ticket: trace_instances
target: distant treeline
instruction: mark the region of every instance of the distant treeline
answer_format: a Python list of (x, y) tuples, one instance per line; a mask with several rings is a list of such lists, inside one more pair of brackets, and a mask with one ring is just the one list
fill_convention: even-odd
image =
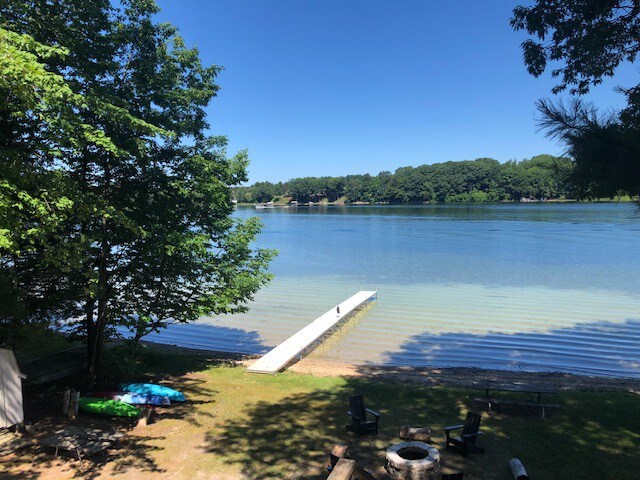
[(305, 177), (277, 183), (259, 182), (250, 186), (234, 188), (235, 198), (241, 203), (265, 202), (284, 199), (294, 200), (302, 203), (328, 201), (404, 204), (421, 203), (520, 201), (524, 199), (542, 199), (575, 198), (575, 193), (570, 181), (573, 165), (570, 159), (545, 155), (540, 155), (527, 160), (501, 163), (494, 159), (482, 158), (471, 161), (448, 162), (414, 167), (401, 167), (393, 173), (384, 171), (375, 176), (367, 174), (342, 177)]

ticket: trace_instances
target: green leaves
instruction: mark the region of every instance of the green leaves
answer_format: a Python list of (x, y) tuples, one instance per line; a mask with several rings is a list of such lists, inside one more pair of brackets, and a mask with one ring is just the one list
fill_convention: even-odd
[(545, 70), (549, 60), (562, 62), (560, 67), (553, 70), (552, 75), (561, 79), (560, 83), (554, 87), (553, 92), (557, 93), (570, 87), (571, 94), (583, 94), (589, 91), (591, 86), (599, 84), (604, 77), (612, 76), (617, 66), (624, 61), (634, 62), (640, 50), (640, 7), (635, 0), (612, 1), (590, 0), (575, 2), (548, 0), (538, 0), (531, 6), (519, 6), (514, 9), (510, 25), (516, 30), (524, 30), (539, 41), (527, 40), (522, 44), (525, 65), (531, 75), (540, 76)]
[[(554, 94), (569, 88), (572, 95), (586, 94), (592, 86), (600, 84), (605, 77), (612, 77), (620, 63), (635, 61), (640, 50), (640, 4), (635, 0), (610, 1), (594, 0), (574, 1), (538, 0), (531, 6), (514, 8), (511, 24), (515, 30), (525, 30), (540, 41), (529, 39), (522, 44), (525, 65), (531, 75), (540, 76), (551, 61), (556, 66), (551, 75), (561, 80), (552, 90)], [(621, 190), (633, 195), (640, 193), (640, 167), (638, 161), (640, 149), (640, 95), (640, 85), (618, 90), (626, 96), (628, 105), (623, 111), (600, 115), (593, 106), (576, 100), (566, 107), (561, 103), (555, 104), (541, 100), (537, 106), (542, 115), (540, 125), (547, 135), (563, 142), (576, 163), (573, 173), (562, 175), (575, 185), (579, 196), (583, 198), (602, 197), (613, 197)]]
[[(500, 163), (495, 159), (482, 158), (471, 161), (450, 162), (399, 168), (394, 173), (382, 172), (376, 176), (367, 175), (351, 175), (343, 177), (300, 178), (277, 184), (259, 182), (251, 186), (235, 188), (235, 195), (242, 201), (267, 202), (278, 196), (289, 196), (293, 199), (301, 202), (326, 198), (331, 201), (344, 196), (351, 202), (371, 202), (401, 204), (433, 202), (477, 202), (519, 200), (524, 197), (543, 198), (552, 198), (569, 195), (573, 189), (566, 174), (558, 175), (552, 165), (556, 162), (564, 162), (569, 160), (541, 155), (528, 161)], [(532, 171), (534, 165), (539, 169), (534, 176)]]
[(3, 24), (0, 34), (0, 93), (9, 101), (0, 107), (0, 248), (0, 276), (5, 276), (29, 313), (73, 320), (68, 323), (89, 344), (89, 357), (96, 360), (103, 337), (119, 325), (129, 329), (138, 337), (172, 322), (195, 320), (199, 315), (244, 310), (247, 300), (271, 277), (265, 272), (273, 253), (250, 248), (260, 228), (255, 221), (237, 225), (229, 218), (232, 211), (230, 186), (246, 179), (247, 151), (227, 157), (225, 137), (210, 137), (204, 108), (217, 93), (216, 77), (221, 67), (202, 65), (198, 51), (188, 47), (172, 25), (154, 23), (155, 3), (147, 0), (129, 0), (115, 7), (105, 0), (52, 3), (25, 0), (0, 3)]

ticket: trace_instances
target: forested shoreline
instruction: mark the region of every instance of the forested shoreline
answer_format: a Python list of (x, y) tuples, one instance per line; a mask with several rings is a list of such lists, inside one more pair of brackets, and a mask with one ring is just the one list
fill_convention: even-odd
[(295, 178), (285, 182), (257, 182), (250, 186), (234, 187), (234, 196), (239, 203), (288, 202), (356, 202), (402, 204), (433, 203), (473, 203), (507, 201), (519, 201), (547, 199), (575, 199), (581, 196), (574, 186), (571, 177), (573, 163), (569, 158), (539, 155), (530, 159), (501, 163), (495, 159), (484, 158), (468, 161), (453, 161), (415, 167), (400, 167), (394, 173), (383, 171), (376, 175), (364, 174), (339, 177), (311, 177)]

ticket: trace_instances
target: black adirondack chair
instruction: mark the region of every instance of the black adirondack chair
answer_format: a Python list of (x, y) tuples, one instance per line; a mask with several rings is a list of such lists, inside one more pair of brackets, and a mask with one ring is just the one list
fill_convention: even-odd
[[(445, 427), (446, 439), (446, 449), (449, 449), (451, 445), (462, 449), (463, 456), (467, 456), (468, 453), (473, 452), (484, 453), (484, 448), (476, 446), (477, 437), (483, 434), (479, 429), (481, 419), (480, 415), (472, 412), (468, 412), (464, 425), (458, 425)], [(462, 429), (462, 434), (458, 437), (452, 437), (451, 432), (458, 429)]]
[(351, 418), (353, 424), (345, 426), (347, 429), (353, 431), (356, 436), (368, 433), (378, 433), (378, 424), (380, 415), (379, 413), (364, 406), (364, 400), (362, 395), (349, 396), (349, 403), (350, 409), (347, 413)]

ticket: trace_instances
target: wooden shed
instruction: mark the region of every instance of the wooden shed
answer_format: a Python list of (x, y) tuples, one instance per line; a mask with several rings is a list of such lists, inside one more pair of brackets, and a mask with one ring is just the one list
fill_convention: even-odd
[(23, 406), (22, 385), (21, 381), (24, 376), (20, 371), (13, 351), (0, 348), (0, 428), (4, 428), (23, 423), (24, 419)]

